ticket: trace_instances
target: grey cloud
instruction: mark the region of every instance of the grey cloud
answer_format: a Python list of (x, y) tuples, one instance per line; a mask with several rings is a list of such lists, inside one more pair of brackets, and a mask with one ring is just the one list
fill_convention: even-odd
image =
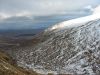
[(35, 15), (46, 15), (59, 14), (64, 13), (71, 12), (82, 9), (84, 7), (90, 5), (95, 6), (99, 4), (100, 2), (99, 0), (0, 0), (0, 12), (8, 13), (12, 14), (21, 12), (26, 11), (30, 12)]

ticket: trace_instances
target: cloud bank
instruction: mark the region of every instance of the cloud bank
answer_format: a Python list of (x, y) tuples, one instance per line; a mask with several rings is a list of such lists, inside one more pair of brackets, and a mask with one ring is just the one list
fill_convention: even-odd
[(98, 6), (93, 10), (93, 14), (99, 14), (100, 16), (100, 5)]
[(11, 15), (16, 15), (17, 13), (30, 12), (30, 14), (37, 15), (49, 15), (60, 14), (64, 14), (79, 11), (77, 10), (81, 10), (85, 7), (88, 6), (88, 8), (92, 8), (90, 7), (89, 6), (89, 5), (94, 7), (100, 3), (100, 0), (0, 0), (0, 12)]

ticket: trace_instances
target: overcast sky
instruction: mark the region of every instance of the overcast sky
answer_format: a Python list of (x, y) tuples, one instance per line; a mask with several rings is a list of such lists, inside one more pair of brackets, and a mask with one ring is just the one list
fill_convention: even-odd
[[(16, 29), (23, 28), (21, 29), (28, 28), (34, 28), (36, 25), (36, 27), (40, 27), (45, 25), (46, 26), (55, 24), (59, 22), (75, 18), (88, 15), (93, 13), (92, 12), (94, 11), (95, 7), (96, 7), (100, 4), (100, 0), (0, 0), (0, 29)], [(22, 16), (32, 19), (27, 22), (25, 18)], [(16, 17), (17, 15), (17, 19)], [(6, 20), (7, 18), (7, 22)], [(22, 17), (24, 18), (21, 18)], [(37, 17), (39, 18), (36, 18)]]
[(3, 14), (7, 14), (12, 15), (16, 14), (20, 15), (25, 14), (42, 15), (47, 15), (62, 14), (68, 13), (71, 12), (69, 13), (75, 12), (81, 10), (87, 9), (92, 10), (92, 8), (93, 8), (100, 4), (100, 0), (0, 0), (0, 13)]

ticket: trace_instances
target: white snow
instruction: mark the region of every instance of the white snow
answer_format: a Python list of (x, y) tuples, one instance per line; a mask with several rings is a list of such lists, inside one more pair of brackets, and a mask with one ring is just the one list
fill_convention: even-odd
[(100, 5), (96, 7), (93, 11), (94, 11), (93, 14), (99, 14), (100, 12)]
[[(67, 27), (74, 27), (72, 26), (83, 25), (80, 23), (85, 23), (90, 21), (95, 20), (99, 18), (100, 18), (100, 6), (99, 6), (95, 8), (93, 14), (88, 16), (75, 19), (69, 20), (70, 21), (65, 21), (59, 24), (55, 25), (49, 29), (51, 31), (57, 29), (61, 29)], [(78, 25), (76, 25), (76, 24), (77, 24)]]
[[(56, 25), (50, 28), (51, 30), (58, 29), (62, 29), (62, 30), (55, 33), (56, 32), (48, 32), (51, 34), (45, 33), (44, 32), (44, 37), (41, 39), (44, 40), (46, 35), (46, 37), (47, 37), (45, 41), (38, 44), (34, 47), (25, 48), (21, 50), (19, 50), (23, 52), (16, 53), (17, 59), (18, 60), (21, 62), (17, 63), (21, 66), (31, 69), (38, 72), (39, 73), (47, 74), (48, 73), (59, 73), (57, 74), (64, 73), (73, 73), (72, 75), (74, 75), (74, 73), (77, 73), (76, 75), (82, 75), (80, 74), (89, 75), (97, 75), (100, 70), (99, 65), (96, 60), (99, 60), (100, 52), (100, 18), (99, 11), (96, 11), (100, 8), (98, 7), (97, 7), (92, 15), (84, 17), (71, 20), (63, 22), (58, 25)], [(93, 68), (98, 72), (93, 72)], [(72, 27), (74, 28), (67, 28), (65, 27)], [(20, 57), (17, 56), (21, 53)], [(30, 62), (30, 64), (27, 64), (27, 62)], [(74, 26), (78, 26), (80, 27), (73, 27)], [(84, 23), (87, 22), (89, 23)], [(82, 26), (80, 26), (81, 24)], [(82, 24), (83, 22), (83, 25)]]

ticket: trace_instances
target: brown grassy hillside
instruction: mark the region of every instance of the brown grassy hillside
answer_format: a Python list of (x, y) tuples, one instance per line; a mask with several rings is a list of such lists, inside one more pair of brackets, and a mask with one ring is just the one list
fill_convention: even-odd
[(0, 75), (42, 75), (32, 71), (28, 71), (20, 67), (19, 67), (15, 64), (14, 63), (9, 56), (1, 52), (0, 53)]

